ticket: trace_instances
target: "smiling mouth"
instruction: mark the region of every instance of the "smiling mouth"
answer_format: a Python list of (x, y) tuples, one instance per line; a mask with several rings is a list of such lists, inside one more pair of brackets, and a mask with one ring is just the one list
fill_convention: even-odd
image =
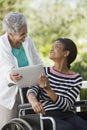
[(25, 41), (25, 38), (24, 38), (22, 39), (21, 40), (21, 41)]
[(54, 52), (50, 52), (50, 54), (54, 54)]

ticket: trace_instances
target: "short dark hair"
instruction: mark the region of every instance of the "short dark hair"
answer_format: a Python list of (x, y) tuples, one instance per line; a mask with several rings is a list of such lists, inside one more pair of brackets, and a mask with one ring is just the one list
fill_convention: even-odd
[(59, 42), (63, 43), (64, 47), (64, 50), (69, 50), (70, 53), (67, 60), (67, 67), (70, 68), (70, 64), (76, 59), (77, 53), (77, 46), (76, 45), (71, 39), (67, 38), (59, 38), (54, 41), (61, 41)]

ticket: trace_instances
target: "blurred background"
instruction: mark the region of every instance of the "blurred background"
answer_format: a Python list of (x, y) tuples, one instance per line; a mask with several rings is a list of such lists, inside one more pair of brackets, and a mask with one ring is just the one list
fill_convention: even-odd
[[(78, 55), (76, 60), (71, 66), (73, 70), (80, 73), (83, 77), (84, 82), (83, 89), (81, 89), (80, 99), (87, 99), (87, 54), (87, 0), (5, 0), (0, 0), (0, 34), (1, 36), (4, 32), (2, 28), (2, 20), (3, 18), (7, 13), (12, 11), (19, 12), (23, 13), (26, 17), (27, 19), (28, 29), (28, 33), (30, 37), (31, 37), (35, 44), (42, 59), (47, 66), (52, 66), (53, 62), (49, 60), (49, 51), (51, 46), (55, 39), (62, 37), (71, 38), (76, 44), (78, 48)], [(81, 108), (84, 109), (86, 108)]]
[(78, 48), (78, 55), (76, 60), (72, 65), (72, 69), (77, 72), (78, 72), (83, 76), (83, 80), (87, 80), (87, 27), (87, 0), (43, 0), (9, 0), (3, 1), (5, 0), (0, 0), (0, 35), (4, 33), (4, 32), (2, 28), (2, 20), (5, 15), (6, 14), (11, 11), (20, 12), (21, 12), (25, 15), (27, 19), (28, 29), (28, 33), (29, 35), (33, 40), (35, 44), (42, 59), (45, 63), (48, 66), (52, 66), (52, 61), (49, 60), (49, 51), (51, 46), (55, 39), (62, 37), (64, 37), (71, 38), (76, 44)]

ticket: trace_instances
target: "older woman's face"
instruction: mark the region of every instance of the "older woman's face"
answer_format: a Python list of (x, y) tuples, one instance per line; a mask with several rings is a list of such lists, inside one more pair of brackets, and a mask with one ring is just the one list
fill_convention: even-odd
[(12, 39), (13, 39), (15, 43), (20, 43), (24, 42), (25, 39), (27, 35), (27, 26), (23, 26), (20, 30), (19, 33), (18, 33), (14, 35), (12, 35)]
[(54, 61), (56, 61), (64, 59), (66, 56), (67, 58), (67, 51), (64, 51), (64, 44), (59, 41), (58, 41), (54, 42), (54, 43), (50, 51), (50, 56), (48, 57)]

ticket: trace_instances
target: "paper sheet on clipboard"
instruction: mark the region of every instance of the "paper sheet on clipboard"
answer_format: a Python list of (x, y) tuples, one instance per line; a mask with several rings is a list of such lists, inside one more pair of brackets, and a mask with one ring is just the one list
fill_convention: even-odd
[(21, 67), (12, 69), (11, 73), (15, 74), (16, 73), (17, 73), (23, 76), (23, 78), (17, 82), (16, 83), (19, 88), (32, 87), (30, 86), (38, 85), (39, 81), (39, 78), (40, 74), (43, 74), (41, 73), (45, 74), (44, 67), (40, 64), (36, 65), (34, 65), (25, 67)]

